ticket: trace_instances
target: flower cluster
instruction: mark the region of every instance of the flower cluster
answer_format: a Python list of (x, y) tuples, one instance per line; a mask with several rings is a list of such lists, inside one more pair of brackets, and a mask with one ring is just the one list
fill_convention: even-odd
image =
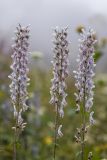
[[(28, 106), (26, 105), (26, 101), (28, 97), (27, 88), (27, 87), (29, 84), (29, 77), (28, 79), (27, 75), (29, 71), (28, 66), (28, 53), (29, 41), (28, 43), (29, 37), (29, 27), (23, 27), (19, 24), (18, 28), (17, 26), (17, 31), (15, 32), (16, 38), (14, 40), (15, 44), (12, 46), (13, 52), (12, 56), (13, 62), (11, 66), (12, 72), (10, 76), (9, 77), (12, 81), (10, 85), (10, 87), (11, 97), (14, 109), (14, 117), (16, 118), (17, 122), (17, 127), (21, 129), (22, 131), (24, 128), (26, 123), (23, 123), (23, 120), (21, 115), (23, 110), (24, 111), (27, 110)], [(15, 127), (12, 128), (16, 129)]]
[[(77, 111), (81, 110), (80, 109), (80, 102), (82, 102), (84, 97), (85, 97), (85, 108), (86, 112), (90, 112), (90, 110), (93, 104), (93, 94), (94, 96), (93, 89), (95, 86), (94, 87), (93, 76), (95, 75), (94, 72), (95, 65), (93, 55), (94, 57), (94, 47), (96, 43), (95, 34), (95, 32), (91, 29), (87, 32), (84, 30), (82, 30), (80, 42), (79, 49), (79, 56), (77, 62), (78, 60), (78, 71), (74, 71), (75, 75), (76, 83), (75, 85), (78, 91), (78, 95), (77, 93), (75, 93), (77, 106)], [(90, 117), (91, 119), (90, 123), (91, 121), (92, 123), (92, 117), (93, 111)]]
[[(65, 91), (66, 87), (65, 79), (67, 78), (68, 74), (68, 54), (69, 52), (68, 47), (67, 34), (68, 36), (67, 29), (68, 28), (64, 28), (62, 29), (56, 28), (54, 31), (54, 41), (53, 39), (54, 47), (53, 51), (54, 53), (54, 60), (52, 61), (53, 67), (53, 79), (51, 80), (52, 84), (50, 91), (51, 97), (50, 103), (55, 105), (56, 109), (58, 106), (58, 112), (61, 118), (62, 117), (64, 116), (64, 110), (63, 110), (66, 105), (67, 105), (66, 98), (67, 95)], [(60, 125), (59, 132), (61, 128), (61, 126)]]
[(81, 136), (83, 132), (86, 134), (87, 134), (88, 128), (90, 126), (88, 126), (84, 128), (83, 124), (81, 127), (82, 128), (77, 128), (77, 134), (75, 135), (76, 143), (82, 143), (80, 144), (84, 143), (82, 141), (82, 137)]

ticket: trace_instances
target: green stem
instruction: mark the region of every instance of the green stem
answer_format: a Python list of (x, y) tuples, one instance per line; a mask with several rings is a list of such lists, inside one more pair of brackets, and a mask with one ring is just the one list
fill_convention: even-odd
[[(20, 103), (19, 102), (20, 96), (19, 92), (20, 94), (20, 87), (18, 87), (18, 91), (17, 100), (17, 106), (16, 104), (17, 108), (16, 107), (17, 111), (17, 114), (15, 124), (14, 138), (13, 154), (13, 160), (17, 160), (17, 142), (19, 137), (18, 128), (19, 130), (18, 125), (18, 119), (19, 115)], [(19, 86), (19, 85), (18, 84), (18, 86)]]
[(56, 110), (55, 123), (55, 127), (54, 140), (54, 146), (53, 159), (55, 160), (56, 156), (56, 152), (57, 142), (57, 137), (58, 123), (58, 105), (56, 106)]
[(15, 129), (14, 136), (14, 142), (13, 155), (13, 160), (16, 160), (16, 158), (17, 152), (16, 154), (17, 148), (16, 150), (17, 146), (17, 140), (16, 139), (17, 135), (17, 131)]
[[(86, 115), (85, 106), (85, 99), (86, 95), (85, 90), (85, 81), (84, 83), (84, 95), (83, 102), (82, 115), (82, 125), (83, 123), (82, 130), (82, 139), (81, 148), (82, 146), (81, 160), (85, 160), (85, 133), (86, 123), (86, 119), (85, 115), (86, 117), (85, 113)], [(86, 77), (85, 80), (86, 82)]]
[(18, 114), (17, 116), (15, 126), (14, 136), (14, 140), (13, 153), (13, 160), (16, 160), (17, 158), (17, 146), (18, 132), (17, 128), (18, 122)]

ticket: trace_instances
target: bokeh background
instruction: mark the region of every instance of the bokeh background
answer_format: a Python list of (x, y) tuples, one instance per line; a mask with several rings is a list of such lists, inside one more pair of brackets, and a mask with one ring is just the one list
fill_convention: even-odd
[(29, 93), (29, 99), (27, 103), (30, 107), (26, 114), (23, 115), (28, 123), (26, 128), (21, 137), (18, 146), (18, 160), (52, 160), (53, 146), (54, 122), (54, 115), (55, 117), (54, 107), (49, 104), (50, 96), (50, 92), (49, 94), (51, 84), (50, 81), (52, 77), (52, 67), (50, 62), (52, 59), (53, 54), (51, 49), (52, 47), (52, 28), (57, 26), (61, 27), (68, 26), (69, 37), (68, 38), (70, 42), (69, 49), (70, 49), (69, 58), (70, 62), (69, 73), (69, 77), (67, 81), (68, 104), (65, 110), (65, 116), (63, 120), (63, 131), (64, 135), (63, 138), (59, 139), (57, 150), (57, 160), (79, 160), (80, 156), (79, 154), (80, 150), (80, 146), (75, 141), (74, 136), (76, 132), (76, 128), (80, 126), (80, 115), (75, 113), (75, 99), (74, 95), (75, 89), (74, 85), (73, 70), (76, 69), (76, 60), (78, 52), (78, 42), (79, 34), (81, 31), (81, 27), (85, 27), (87, 29), (89, 26), (95, 30), (98, 41), (95, 53), (95, 60), (97, 64), (96, 68), (95, 85), (96, 85), (94, 98), (94, 104), (93, 108), (95, 112), (96, 125), (89, 130), (87, 137), (86, 153), (93, 150), (93, 160), (107, 160), (107, 6), (107, 0), (42, 0), (0, 0), (0, 160), (11, 160), (13, 152), (13, 132), (11, 128), (14, 125), (13, 120), (13, 110), (10, 98), (9, 86), (10, 82), (8, 76), (11, 72), (10, 68), (12, 51), (11, 46), (13, 43), (12, 37), (14, 36), (14, 31), (19, 22), (22, 25), (26, 25), (30, 24), (31, 33), (30, 46), (29, 66), (30, 70), (29, 76), (31, 80), (30, 85), (28, 89)]

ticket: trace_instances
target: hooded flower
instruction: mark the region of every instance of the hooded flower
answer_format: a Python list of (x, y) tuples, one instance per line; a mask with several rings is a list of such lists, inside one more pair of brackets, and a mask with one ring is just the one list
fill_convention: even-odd
[(10, 78), (12, 82), (11, 81), (10, 87), (11, 97), (14, 108), (14, 117), (18, 119), (17, 123), (18, 123), (17, 125), (21, 126), (21, 124), (23, 129), (23, 120), (21, 116), (22, 111), (23, 111), (27, 110), (28, 106), (26, 105), (26, 101), (28, 97), (27, 87), (29, 84), (29, 78), (27, 76), (29, 70), (28, 67), (28, 53), (29, 41), (28, 43), (29, 37), (29, 27), (23, 27), (19, 24), (15, 33), (14, 45), (12, 46), (13, 52), (11, 57), (12, 57), (13, 62), (11, 66), (12, 72), (10, 76), (8, 77)]
[[(68, 47), (67, 34), (68, 36), (67, 29), (68, 28), (63, 28), (61, 29), (58, 28), (54, 29), (54, 38), (53, 42), (54, 46), (53, 50), (54, 54), (54, 60), (52, 61), (53, 67), (53, 79), (51, 80), (52, 84), (51, 89), (50, 87), (50, 91), (51, 97), (50, 104), (54, 104), (56, 110), (56, 114), (60, 114), (58, 115), (63, 118), (64, 116), (64, 108), (67, 104), (66, 99), (67, 95), (65, 91), (66, 89), (66, 83), (65, 81), (68, 75), (68, 63), (69, 65), (68, 58), (68, 54), (69, 52)], [(62, 138), (63, 134), (61, 131), (62, 125), (57, 124), (60, 126), (57, 129), (57, 136)], [(56, 123), (58, 123), (57, 121)]]
[(54, 106), (58, 105), (60, 98), (59, 110), (59, 114), (61, 118), (62, 116), (63, 118), (64, 114), (63, 108), (67, 105), (66, 98), (67, 95), (65, 91), (66, 87), (65, 79), (67, 78), (68, 74), (68, 54), (69, 50), (68, 49), (67, 32), (67, 28), (63, 28), (63, 29), (56, 28), (54, 31), (54, 38), (53, 42), (54, 46), (53, 53), (54, 51), (54, 60), (52, 61), (53, 67), (53, 79), (51, 80), (52, 84), (50, 91), (51, 97), (50, 103), (56, 105)]
[(85, 95), (85, 108), (87, 112), (89, 112), (93, 104), (93, 95), (94, 95), (93, 91), (94, 85), (93, 78), (95, 74), (94, 71), (95, 66), (93, 55), (94, 57), (94, 47), (96, 43), (95, 35), (95, 31), (94, 33), (93, 29), (89, 29), (89, 30), (87, 33), (84, 29), (83, 32), (81, 34), (81, 39), (78, 41), (80, 42), (79, 47), (79, 55), (77, 60), (78, 62), (78, 70), (73, 72), (75, 73), (76, 84), (75, 85), (78, 91), (78, 95), (77, 93), (75, 93), (77, 106), (77, 110), (80, 110), (80, 105), (79, 105), (82, 101)]

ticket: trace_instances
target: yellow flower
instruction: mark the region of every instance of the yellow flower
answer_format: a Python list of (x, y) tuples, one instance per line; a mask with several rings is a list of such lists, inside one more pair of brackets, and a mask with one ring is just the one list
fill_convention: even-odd
[(44, 140), (45, 144), (50, 145), (52, 144), (52, 137), (50, 136), (48, 136), (44, 138)]

